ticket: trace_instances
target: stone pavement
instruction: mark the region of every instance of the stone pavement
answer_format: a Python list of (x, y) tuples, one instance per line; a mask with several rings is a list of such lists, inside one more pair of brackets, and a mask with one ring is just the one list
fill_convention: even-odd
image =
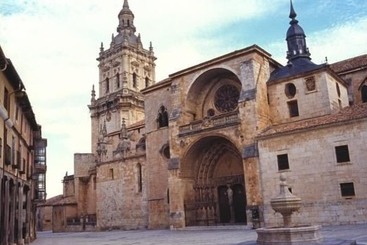
[[(145, 230), (123, 231), (90, 232), (76, 233), (62, 233), (42, 232), (38, 233), (38, 238), (30, 245), (82, 245), (86, 244), (91, 245), (193, 245), (251, 245), (256, 244), (257, 235), (255, 230), (249, 229), (241, 225), (236, 227), (196, 227), (188, 229), (176, 231), (164, 230)], [(345, 243), (345, 240), (352, 241), (357, 241), (357, 245), (367, 245), (367, 224), (361, 225), (326, 226), (322, 228), (321, 232), (325, 240), (324, 244), (331, 245), (338, 245), (351, 244), (351, 242)]]

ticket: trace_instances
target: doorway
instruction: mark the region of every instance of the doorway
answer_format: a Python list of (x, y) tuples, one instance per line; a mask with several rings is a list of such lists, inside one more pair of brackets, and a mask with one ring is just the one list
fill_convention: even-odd
[[(246, 223), (246, 200), (244, 192), (243, 184), (236, 184), (231, 186), (223, 185), (218, 187), (218, 197), (219, 219), (219, 223)], [(233, 201), (230, 203), (230, 199)]]

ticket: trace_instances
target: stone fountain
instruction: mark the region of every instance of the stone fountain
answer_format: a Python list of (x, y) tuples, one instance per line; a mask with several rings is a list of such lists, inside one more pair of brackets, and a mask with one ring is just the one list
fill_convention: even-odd
[(319, 231), (321, 226), (292, 226), (292, 222), (291, 218), (292, 214), (300, 209), (301, 205), (301, 198), (297, 197), (290, 192), (287, 185), (286, 181), (286, 177), (283, 172), (280, 176), (280, 192), (278, 196), (270, 200), (271, 205), (275, 212), (278, 212), (282, 215), (284, 224), (283, 227), (265, 228), (260, 228), (256, 230), (258, 236), (257, 240), (257, 244), (262, 245), (272, 245), (276, 244), (283, 245), (301, 245), (322, 244), (322, 238)]

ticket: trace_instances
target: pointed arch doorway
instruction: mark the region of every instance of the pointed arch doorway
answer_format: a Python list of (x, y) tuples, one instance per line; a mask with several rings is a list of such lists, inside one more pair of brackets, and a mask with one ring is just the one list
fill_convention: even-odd
[(241, 155), (235, 145), (226, 138), (218, 136), (211, 136), (202, 139), (191, 146), (184, 159), (181, 171), (181, 175), (186, 181), (186, 190), (184, 199), (185, 213), (185, 220), (186, 226), (201, 225), (205, 226), (223, 224), (246, 224), (246, 198), (243, 167)]

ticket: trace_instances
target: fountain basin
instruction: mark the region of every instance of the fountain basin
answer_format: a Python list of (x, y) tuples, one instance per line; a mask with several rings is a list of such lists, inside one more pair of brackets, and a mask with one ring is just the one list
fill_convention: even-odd
[(322, 237), (320, 233), (320, 226), (314, 225), (316, 226), (287, 227), (285, 228), (280, 227), (278, 228), (260, 228), (256, 230), (258, 236), (257, 239), (257, 245), (272, 245), (276, 244), (281, 245), (315, 245), (322, 244)]

